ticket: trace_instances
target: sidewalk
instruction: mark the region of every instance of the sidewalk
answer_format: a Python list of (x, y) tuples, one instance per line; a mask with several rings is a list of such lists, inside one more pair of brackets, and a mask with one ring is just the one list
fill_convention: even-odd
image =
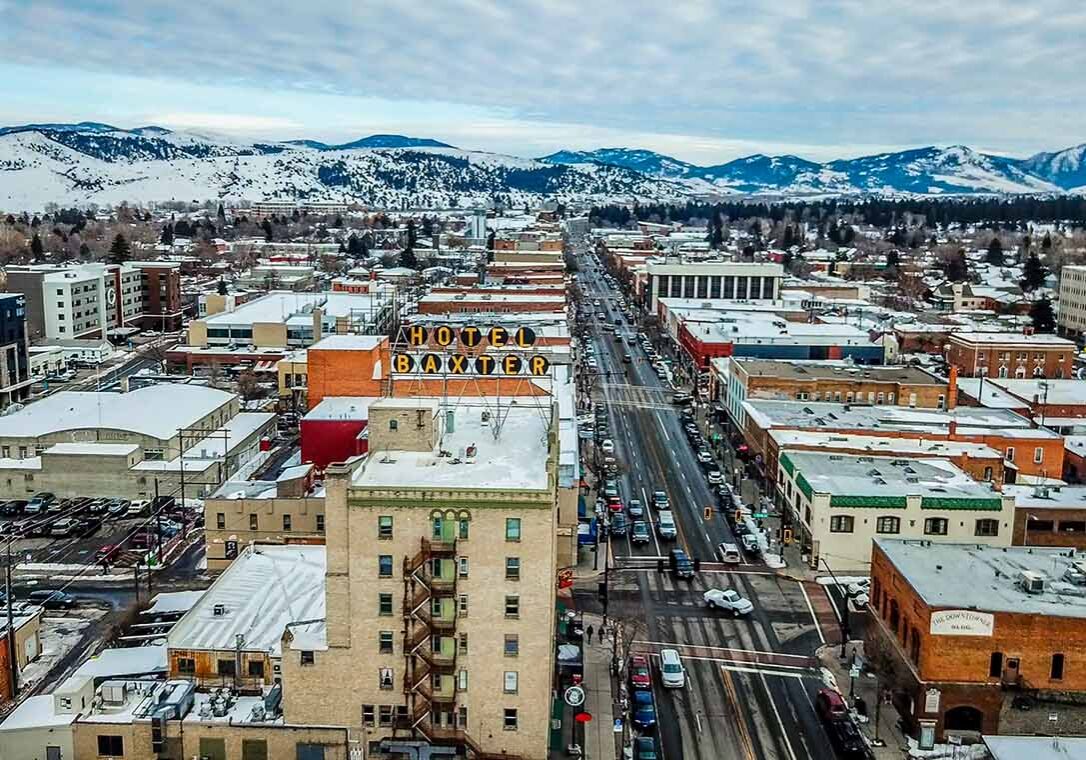
[[(862, 718), (857, 719), (857, 724), (869, 743), (875, 760), (900, 760), (907, 755), (908, 748), (905, 738), (897, 726), (899, 716), (893, 704), (884, 703), (878, 706), (877, 679), (870, 673), (861, 673), (854, 680), (850, 676), (849, 662), (842, 663), (839, 657), (840, 651), (838, 646), (821, 647), (817, 654), (820, 663), (836, 683), (836, 688), (854, 708), (857, 697), (865, 703), (868, 715), (867, 722)], [(863, 641), (849, 642), (848, 651), (850, 660), (854, 650), (861, 658), (863, 653)], [(873, 746), (876, 733), (885, 746)], [(878, 724), (876, 728), (876, 709), (878, 709)]]
[(589, 645), (586, 640), (583, 650), (585, 701), (584, 710), (592, 715), (592, 720), (584, 725), (584, 757), (590, 760), (613, 760), (617, 757), (622, 735), (614, 731), (614, 716), (618, 710), (615, 705), (610, 671), (611, 649), (608, 642), (599, 643), (598, 632), (602, 623), (602, 616), (585, 612), (583, 617), (586, 628), (590, 625), (597, 634)]

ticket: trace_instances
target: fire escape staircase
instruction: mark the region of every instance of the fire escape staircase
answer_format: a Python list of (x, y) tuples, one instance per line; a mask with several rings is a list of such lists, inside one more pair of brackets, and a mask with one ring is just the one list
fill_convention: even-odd
[(449, 693), (438, 693), (433, 690), (434, 675), (456, 676), (456, 655), (446, 656), (432, 649), (432, 640), (435, 635), (453, 636), (456, 629), (456, 610), (450, 618), (434, 617), (433, 612), (433, 599), (456, 598), (456, 572), (451, 580), (434, 577), (432, 571), (432, 559), (456, 559), (456, 541), (439, 542), (422, 539), (420, 549), (415, 555), (404, 559), (404, 651), (405, 657), (404, 690), (409, 702), (408, 714), (400, 726), (434, 745), (464, 747), (475, 760), (518, 760), (518, 756), (486, 752), (465, 730), (434, 725), (433, 712), (435, 704), (453, 710), (456, 700), (455, 690)]

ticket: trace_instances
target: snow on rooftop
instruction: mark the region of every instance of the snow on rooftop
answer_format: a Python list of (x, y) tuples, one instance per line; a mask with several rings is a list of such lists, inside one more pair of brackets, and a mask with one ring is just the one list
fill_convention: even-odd
[(168, 672), (168, 662), (167, 647), (163, 645), (107, 649), (83, 662), (71, 676), (75, 678), (105, 678)]
[(201, 650), (234, 650), (237, 634), (243, 637), (242, 650), (263, 651), (278, 657), (281, 637), (288, 623), (309, 620), (323, 619), (325, 614), (324, 574), (325, 570), (325, 546), (276, 545), (248, 546), (227, 568), (168, 634), (168, 644), (171, 648)]
[(66, 713), (56, 713), (54, 705), (54, 698), (51, 694), (30, 697), (17, 706), (13, 712), (0, 724), (0, 732), (26, 729), (54, 727), (69, 725), (74, 722), (78, 714), (74, 712)]
[(934, 458), (895, 459), (888, 457), (877, 457), (796, 450), (789, 450), (787, 454), (795, 468), (802, 473), (814, 492), (834, 495), (923, 496), (974, 498), (995, 498), (999, 495), (987, 484), (979, 483), (955, 465), (945, 460)]
[(318, 350), (322, 349), (333, 350), (348, 350), (371, 351), (387, 340), (387, 336), (370, 335), (336, 334), (327, 336), (310, 346), (309, 350)]
[[(453, 432), (446, 432), (441, 436), (440, 449), (451, 455), (442, 457), (438, 451), (392, 451), (372, 452), (355, 473), (353, 484), (360, 487), (392, 487), (544, 490), (548, 488), (548, 431), (549, 407), (505, 406), (499, 411), (492, 412), (487, 423), (482, 422), (482, 408), (462, 407), (453, 410), (454, 421)], [(440, 404), (437, 399), (411, 399), (436, 413)], [(387, 399), (376, 403), (400, 406), (406, 399)], [(498, 439), (493, 436), (499, 414), (503, 420)], [(474, 460), (467, 459), (467, 448), (476, 446)], [(444, 430), (444, 415), (437, 420)]]
[(80, 443), (58, 443), (47, 448), (44, 453), (60, 455), (90, 455), (113, 456), (126, 456), (139, 450), (139, 445), (135, 444)]
[(316, 420), (368, 420), (368, 408), (378, 399), (374, 397), (340, 397), (326, 396), (302, 418), (307, 421)]
[(929, 454), (933, 456), (958, 456), (965, 453), (973, 457), (992, 458), (1004, 458), (1002, 453), (982, 443), (910, 438), (884, 437), (872, 435), (852, 434), (827, 431), (793, 430), (770, 430), (769, 434), (777, 443), (779, 451), (794, 446), (821, 448), (828, 450), (863, 450), (876, 454)]
[(194, 606), (204, 594), (205, 590), (187, 590), (189, 591), (161, 592), (154, 597), (150, 607), (143, 612), (150, 615), (186, 612)]
[(1058, 346), (1074, 350), (1076, 345), (1073, 341), (1050, 334), (1037, 334), (1027, 335), (1015, 332), (955, 332), (951, 337), (951, 342), (976, 343), (996, 343), (1019, 344), (1030, 346), (1036, 346), (1045, 345), (1049, 347)]
[(176, 435), (179, 428), (190, 426), (235, 398), (234, 394), (204, 386), (172, 383), (145, 386), (126, 393), (62, 391), (29, 404), (16, 413), (0, 417), (0, 437), (38, 437), (66, 431), (114, 429), (166, 440)]
[[(928, 541), (913, 541), (875, 538), (875, 542), (905, 579), (929, 606), (944, 608), (1081, 618), (1086, 618), (1086, 589), (1062, 580), (1065, 572), (1083, 556), (1064, 548), (1046, 549), (1038, 547), (995, 547), (976, 544), (950, 544)], [(1023, 571), (1038, 573), (1049, 580), (1043, 593), (1026, 593), (1018, 583)]]
[(346, 317), (353, 311), (367, 314), (390, 301), (390, 296), (383, 293), (356, 294), (336, 291), (331, 292), (309, 293), (286, 291), (274, 291), (247, 302), (231, 311), (208, 316), (204, 320), (208, 326), (249, 325), (256, 323), (284, 323), (292, 317), (302, 317), (303, 321), (312, 319), (312, 311), (317, 308), (322, 310), (325, 318)]

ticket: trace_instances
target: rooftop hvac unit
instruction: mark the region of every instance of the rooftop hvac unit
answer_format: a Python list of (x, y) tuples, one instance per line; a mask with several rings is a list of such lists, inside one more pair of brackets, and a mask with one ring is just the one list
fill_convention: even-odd
[(215, 604), (213, 607), (213, 616), (218, 617), (224, 616), (226, 613), (226, 608), (224, 604)]
[(1066, 569), (1063, 576), (1064, 580), (1077, 586), (1086, 586), (1086, 574), (1083, 570), (1080, 563), (1074, 563)]
[(1020, 572), (1019, 583), (1025, 592), (1031, 594), (1041, 594), (1045, 591), (1046, 581), (1046, 576), (1040, 572), (1029, 570), (1024, 570)]
[(127, 686), (123, 683), (112, 683), (103, 685), (100, 692), (104, 703), (109, 704), (117, 705), (125, 703), (127, 695)]

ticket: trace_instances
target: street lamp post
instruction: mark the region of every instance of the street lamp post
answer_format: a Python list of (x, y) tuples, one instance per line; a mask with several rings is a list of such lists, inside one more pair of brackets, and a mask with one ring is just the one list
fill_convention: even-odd
[[(847, 644), (850, 634), (848, 619), (847, 599), (845, 605), (845, 609), (839, 613), (839, 624), (841, 631), (841, 637), (842, 639), (841, 646), (840, 658), (843, 663), (847, 658)], [(819, 556), (819, 560), (826, 568), (829, 572), (836, 586), (841, 589), (841, 585), (838, 581), (834, 572), (824, 557)]]
[(11, 680), (11, 694), (13, 702), (18, 694), (18, 668), (16, 658), (15, 635), (11, 579), (13, 561), (11, 552), (13, 535), (9, 535), (6, 544), (6, 567), (5, 582), (8, 656)]

